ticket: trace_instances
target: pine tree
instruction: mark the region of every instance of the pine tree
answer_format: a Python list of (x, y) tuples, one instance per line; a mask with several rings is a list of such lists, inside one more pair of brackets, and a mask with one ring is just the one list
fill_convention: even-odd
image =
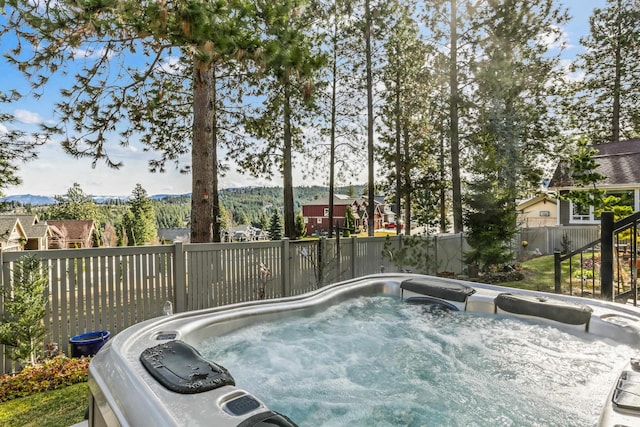
[(282, 220), (277, 208), (272, 215), (269, 226), (269, 235), (271, 240), (282, 240), (283, 235), (283, 231)]
[(304, 221), (304, 217), (303, 217), (301, 212), (300, 212), (296, 215), (295, 222), (295, 233), (296, 239), (300, 239), (306, 235), (306, 227)]
[(640, 74), (638, 70), (640, 66), (640, 4), (637, 0), (607, 0), (605, 8), (596, 8), (590, 18), (590, 34), (580, 40), (585, 49), (585, 53), (579, 55), (573, 66), (573, 72), (584, 73), (584, 78), (573, 84), (573, 100), (567, 111), (571, 118), (573, 127), (577, 133), (586, 136), (593, 145), (640, 137)]
[[(70, 0), (44, 0), (36, 5), (27, 0), (18, 0), (6, 5), (6, 11), (0, 24), (0, 36), (15, 43), (6, 49), (7, 57), (29, 79), (36, 96), (43, 96), (48, 81), (61, 75), (76, 77), (64, 79), (70, 83), (60, 91), (63, 96), (56, 109), (61, 121), (43, 128), (44, 136), (63, 135), (62, 146), (73, 157), (88, 158), (95, 164), (102, 160), (110, 167), (117, 168), (122, 165), (110, 156), (109, 141), (114, 141), (114, 130), (119, 129), (119, 145), (127, 146), (132, 138), (140, 138), (145, 147), (158, 152), (160, 157), (149, 164), (153, 170), (162, 171), (167, 163), (175, 163), (177, 167), (192, 174), (191, 242), (208, 242), (219, 238), (218, 175), (219, 111), (218, 76), (227, 67), (241, 69), (261, 51), (261, 43), (269, 39), (259, 18), (258, 3), (235, 0), (220, 2), (181, 0), (169, 2), (140, 2), (136, 0), (124, 0), (117, 2), (78, 2)], [(280, 15), (271, 18), (275, 21), (293, 15), (289, 1), (272, 10)], [(184, 165), (184, 157), (190, 154), (190, 164)], [(242, 91), (236, 87), (233, 93), (242, 97)], [(83, 54), (82, 62), (76, 60), (79, 53)]]
[(43, 340), (46, 334), (46, 330), (43, 320), (46, 313), (46, 306), (47, 302), (45, 295), (48, 281), (47, 270), (35, 256), (24, 256), (15, 264), (13, 274), (13, 289), (5, 288), (1, 290), (4, 301), (4, 309), (1, 314), (0, 327), (0, 344), (12, 347), (11, 358), (21, 363), (27, 362), (33, 365), (37, 362), (37, 357), (43, 347)]
[(98, 210), (96, 205), (91, 196), (86, 194), (78, 183), (74, 183), (72, 187), (68, 189), (67, 194), (55, 196), (56, 204), (50, 207), (47, 213), (49, 219), (62, 220), (93, 220), (98, 222)]
[(123, 218), (123, 224), (126, 231), (129, 245), (138, 246), (148, 244), (154, 242), (158, 237), (154, 207), (151, 199), (148, 198), (146, 190), (139, 184), (137, 184), (132, 193), (132, 197), (129, 203), (130, 207), (128, 211)]
[(554, 107), (557, 94), (552, 89), (559, 78), (558, 54), (553, 55), (548, 44), (542, 41), (542, 35), (560, 37), (560, 25), (568, 19), (566, 13), (551, 0), (507, 0), (488, 2), (479, 12), (477, 18), (482, 26), (484, 33), (481, 44), (483, 55), (476, 65), (474, 81), (477, 86), (473, 105), (477, 119), (470, 141), (475, 159), (468, 184), (468, 210), (465, 216), (468, 240), (472, 248), (466, 259), (482, 263), (485, 268), (507, 262), (511, 254), (509, 245), (516, 231), (516, 199), (539, 185), (542, 180), (542, 159), (555, 148), (550, 143), (560, 140), (560, 129)]

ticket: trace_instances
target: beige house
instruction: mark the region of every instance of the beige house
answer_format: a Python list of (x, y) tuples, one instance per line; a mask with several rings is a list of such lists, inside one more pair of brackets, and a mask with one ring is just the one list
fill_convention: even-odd
[(5, 217), (0, 217), (0, 251), (4, 252), (13, 251), (19, 251), (23, 249), (27, 241), (27, 236), (23, 227), (19, 219), (16, 217), (3, 216)]
[(533, 228), (538, 227), (553, 226), (557, 225), (557, 200), (548, 194), (541, 194), (522, 202), (517, 206), (518, 218), (518, 223), (521, 228)]
[(48, 226), (45, 222), (41, 222), (36, 215), (16, 215), (25, 231), (27, 240), (24, 246), (24, 250), (47, 250), (51, 233), (51, 232)]

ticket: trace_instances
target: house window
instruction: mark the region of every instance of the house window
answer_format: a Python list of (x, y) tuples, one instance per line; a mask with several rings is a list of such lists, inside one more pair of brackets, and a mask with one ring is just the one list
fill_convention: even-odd
[(323, 220), (322, 218), (318, 217), (317, 220), (317, 224), (322, 224)]
[(571, 222), (594, 222), (593, 207), (591, 206), (580, 203), (570, 202), (570, 214)]
[(544, 210), (546, 211), (541, 211), (539, 212), (539, 216), (544, 217), (549, 217), (550, 215), (550, 211)]
[(330, 216), (329, 215), (329, 209), (327, 206), (325, 209), (324, 207), (323, 215), (326, 217)]

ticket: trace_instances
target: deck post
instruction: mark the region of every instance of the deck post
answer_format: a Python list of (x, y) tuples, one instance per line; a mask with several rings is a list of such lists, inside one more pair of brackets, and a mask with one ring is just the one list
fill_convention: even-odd
[(561, 287), (561, 264), (560, 255), (561, 257), (560, 251), (556, 250), (554, 252), (554, 291), (557, 295), (562, 292)]
[(601, 284), (601, 298), (607, 300), (613, 300), (613, 254), (614, 248), (613, 244), (614, 226), (614, 217), (613, 212), (606, 211), (601, 214), (601, 264), (600, 268)]

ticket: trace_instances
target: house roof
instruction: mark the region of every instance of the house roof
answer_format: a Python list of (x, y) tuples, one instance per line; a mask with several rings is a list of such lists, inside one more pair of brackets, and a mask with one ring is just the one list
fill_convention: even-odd
[[(337, 194), (334, 197), (334, 205), (350, 205), (356, 202), (361, 202), (362, 199), (359, 197), (351, 197), (343, 195)], [(320, 206), (329, 205), (329, 197), (323, 197), (303, 204), (303, 206)]]
[(541, 194), (536, 196), (529, 199), (523, 201), (518, 204), (516, 208), (518, 210), (523, 210), (528, 208), (540, 202), (545, 201), (554, 204), (558, 204), (555, 198), (547, 194)]
[(14, 217), (0, 217), (0, 246), (4, 243), (8, 242), (11, 235), (16, 228), (20, 231), (23, 236), (26, 235), (22, 226), (18, 218)]
[(40, 223), (36, 215), (0, 215), (0, 220), (3, 219), (11, 221), (14, 219), (19, 219), (21, 225), (27, 238), (42, 238), (46, 237), (49, 232), (49, 228), (46, 223)]
[[(66, 238), (72, 240), (79, 239), (84, 240), (91, 236), (94, 226), (94, 220), (47, 220), (46, 223), (51, 227), (53, 231), (59, 234), (64, 234)], [(63, 228), (67, 233), (62, 233)]]
[[(635, 184), (640, 186), (640, 139), (634, 139), (615, 143), (611, 143), (595, 145), (592, 147), (599, 152), (593, 156), (594, 161), (598, 164), (597, 172), (606, 177), (600, 182), (599, 186), (607, 186), (611, 187), (631, 185)], [(549, 187), (553, 188), (572, 187), (576, 184), (571, 175), (570, 165), (570, 161), (561, 161), (555, 171)]]

